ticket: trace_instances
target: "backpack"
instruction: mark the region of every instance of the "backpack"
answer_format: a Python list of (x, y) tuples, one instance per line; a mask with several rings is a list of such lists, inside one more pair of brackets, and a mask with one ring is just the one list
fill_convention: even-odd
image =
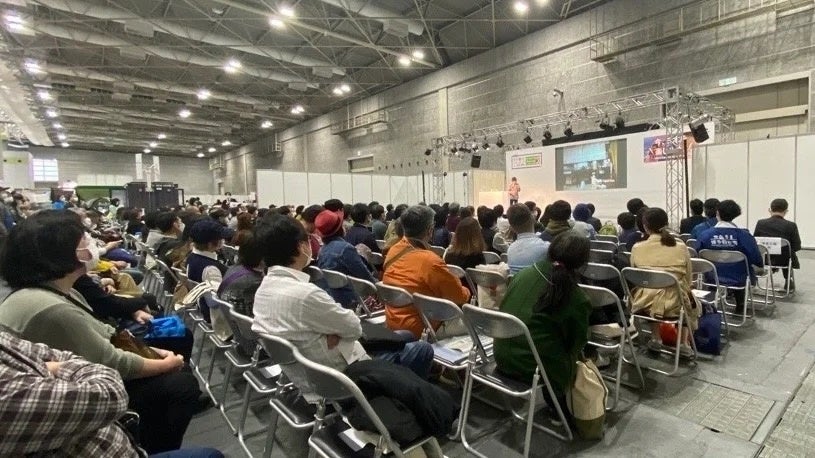
[(698, 327), (693, 336), (698, 351), (709, 354), (715, 355), (719, 355), (721, 351), (721, 338), (722, 316), (711, 303), (703, 302), (703, 315), (699, 317)]
[(597, 233), (600, 235), (613, 235), (617, 236), (618, 234), (617, 226), (614, 222), (609, 220), (604, 223)]
[(577, 372), (573, 386), (569, 390), (566, 397), (567, 405), (573, 416), (577, 433), (582, 439), (602, 439), (604, 432), (604, 424), (606, 413), (605, 408), (609, 392), (597, 367), (591, 360), (577, 362)]

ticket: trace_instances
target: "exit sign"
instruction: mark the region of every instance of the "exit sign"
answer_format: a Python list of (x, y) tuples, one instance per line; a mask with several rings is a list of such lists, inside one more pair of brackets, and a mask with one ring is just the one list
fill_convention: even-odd
[(737, 78), (735, 77), (729, 77), (731, 78), (720, 79), (719, 82), (719, 86), (721, 87), (725, 86), (729, 86), (737, 83)]

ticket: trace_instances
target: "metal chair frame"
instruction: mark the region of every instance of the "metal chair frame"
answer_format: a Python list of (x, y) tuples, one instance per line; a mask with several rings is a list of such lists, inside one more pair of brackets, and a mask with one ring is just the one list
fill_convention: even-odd
[[(714, 295), (713, 301), (711, 301), (722, 316), (723, 324), (723, 331), (721, 334), (725, 339), (725, 344), (729, 339), (729, 326), (727, 320), (727, 315), (724, 311), (724, 307), (722, 307), (722, 288), (719, 282), (718, 274), (714, 264), (706, 259), (698, 258), (692, 258), (692, 274), (695, 278), (695, 282), (700, 290), (706, 287), (712, 287)], [(705, 274), (710, 274), (713, 279), (712, 283), (705, 283)], [(701, 303), (706, 301), (700, 298)]]
[(502, 261), (500, 255), (490, 251), (484, 251), (483, 254), (485, 261), (486, 264), (498, 264)]
[(603, 234), (599, 234), (595, 236), (597, 241), (608, 242), (613, 243), (615, 246), (619, 244), (619, 239), (617, 235)]
[(448, 271), (461, 280), (465, 282), (472, 294), (471, 293), (470, 303), (477, 304), (477, 290), (476, 286), (471, 278), (466, 271), (459, 266), (450, 264), (447, 264)]
[(705, 259), (713, 263), (717, 270), (717, 278), (718, 276), (718, 264), (726, 264), (743, 263), (746, 271), (748, 273), (744, 286), (719, 285), (726, 291), (722, 296), (721, 303), (726, 306), (730, 306), (735, 307), (736, 304), (727, 303), (726, 292), (729, 290), (744, 290), (745, 294), (745, 303), (743, 312), (740, 314), (727, 311), (726, 307), (722, 307), (722, 313), (734, 317), (739, 317), (742, 319), (737, 323), (728, 322), (728, 326), (735, 327), (742, 327), (746, 325), (754, 318), (755, 312), (754, 303), (752, 295), (752, 288), (749, 273), (749, 264), (745, 255), (739, 251), (723, 250), (712, 250), (704, 249), (699, 252), (700, 258)]

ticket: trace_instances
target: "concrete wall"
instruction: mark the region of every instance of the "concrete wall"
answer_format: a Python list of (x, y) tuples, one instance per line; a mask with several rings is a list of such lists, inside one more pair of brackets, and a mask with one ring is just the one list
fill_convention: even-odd
[[(676, 0), (645, 1), (639, 0), (617, 0), (485, 53), (278, 133), (283, 149), (282, 155), (272, 158), (268, 142), (257, 142), (225, 155), (224, 189), (239, 193), (254, 190), (254, 168), (272, 168), (286, 171), (347, 172), (347, 158), (358, 154), (374, 154), (375, 174), (403, 175), (432, 171), (432, 159), (422, 155), (432, 138), (600, 102), (675, 85), (694, 91), (717, 87), (719, 79), (736, 76), (739, 83), (815, 69), (815, 14), (812, 10), (776, 19), (775, 14), (764, 14), (685, 36), (680, 43), (646, 48), (625, 54), (607, 65), (590, 60), (588, 37), (596, 33), (641, 20), (689, 2)], [(330, 125), (352, 116), (379, 109), (388, 111), (389, 126), (387, 130), (350, 139), (331, 134)], [(504, 152), (494, 152), (482, 156), (482, 168), (498, 170), (504, 169)], [(550, 95), (553, 87), (565, 91), (563, 106)], [(468, 162), (451, 159), (450, 170), (460, 170), (468, 167)], [(769, 127), (754, 136), (790, 134)], [(811, 109), (804, 130), (815, 131), (815, 119)], [(507, 144), (520, 143), (520, 138), (505, 138)], [(810, 88), (809, 103), (815, 102)]]
[[(88, 174), (127, 175), (136, 177), (134, 154), (128, 154), (81, 150), (64, 148), (30, 147), (30, 152), (34, 158), (58, 160), (60, 181), (72, 180), (76, 182), (79, 175)], [(178, 183), (180, 187), (184, 189), (186, 195), (205, 194), (210, 194), (214, 193), (212, 175), (205, 159), (164, 156), (161, 159), (161, 181)], [(145, 160), (153, 161), (148, 154)]]

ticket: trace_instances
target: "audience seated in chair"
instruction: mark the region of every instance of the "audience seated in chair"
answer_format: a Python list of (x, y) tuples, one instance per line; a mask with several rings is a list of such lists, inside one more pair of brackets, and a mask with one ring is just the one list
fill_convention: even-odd
[(353, 246), (361, 244), (365, 245), (373, 252), (380, 254), (381, 250), (376, 243), (376, 239), (373, 233), (369, 227), (371, 223), (371, 217), (368, 205), (359, 203), (352, 206), (351, 217), (353, 224), (344, 236), (345, 240)]
[(618, 237), (620, 242), (621, 243), (625, 244), (625, 251), (630, 252), (635, 244), (643, 240), (644, 238), (644, 234), (638, 230), (637, 225), (636, 215), (629, 212), (623, 212), (618, 215), (617, 222), (621, 229), (621, 231)]
[(233, 305), (236, 312), (246, 316), (252, 317), (255, 294), (263, 279), (265, 268), (262, 247), (258, 246), (254, 236), (251, 232), (243, 241), (238, 250), (238, 263), (227, 270), (222, 281), (219, 286), (217, 292), (219, 298)]
[(193, 243), (192, 250), (187, 259), (187, 277), (194, 282), (207, 282), (216, 285), (221, 282), (227, 269), (225, 265), (218, 261), (217, 252), (223, 245), (225, 233), (223, 225), (211, 219), (202, 219), (194, 224), (190, 232), (190, 237)]
[[(631, 300), (631, 309), (633, 313), (659, 318), (674, 318), (679, 316), (680, 307), (684, 308), (687, 322), (693, 330), (697, 329), (701, 308), (692, 293), (692, 270), (691, 259), (686, 246), (677, 240), (668, 228), (668, 215), (663, 209), (654, 207), (644, 211), (644, 225), (648, 238), (634, 246), (630, 258), (632, 267), (670, 272), (677, 279), (682, 291), (681, 297), (677, 297), (674, 289), (663, 290), (655, 289), (633, 289)], [(657, 349), (661, 348), (659, 323), (652, 323), (651, 345)], [(688, 343), (691, 337), (685, 332), (682, 337), (684, 346), (680, 350), (689, 354), (691, 350)]]
[(592, 240), (596, 239), (596, 230), (588, 221), (591, 216), (591, 211), (587, 204), (581, 204), (583, 203), (575, 205), (573, 212), (574, 221), (573, 223), (572, 230), (579, 234), (584, 236)]
[(252, 232), (254, 225), (254, 217), (248, 213), (239, 213), (234, 219), (236, 223), (234, 228), (235, 232), (234, 236), (231, 238), (230, 242), (231, 246), (240, 247), (247, 239), (251, 238)]
[[(547, 257), (524, 269), (514, 276), (500, 306), (501, 311), (516, 316), (527, 325), (552, 387), (564, 413), (568, 412), (565, 397), (575, 378), (577, 361), (588, 340), (589, 317), (592, 309), (589, 299), (578, 287), (579, 270), (587, 264), (589, 257), (590, 243), (587, 238), (570, 231), (566, 231), (555, 237), (548, 249)], [(494, 352), (499, 371), (511, 377), (530, 381), (537, 367), (525, 338), (521, 336), (511, 339), (495, 339)], [(549, 398), (547, 391), (543, 389), (544, 397)], [(546, 399), (550, 406), (552, 400)]]
[(317, 217), (324, 209), (324, 207), (320, 205), (312, 205), (304, 209), (301, 222), (309, 236), (309, 240), (312, 250), (313, 255), (315, 258), (319, 256), (319, 252), (322, 247), (322, 240), (320, 235), (317, 231), (315, 225), (315, 221)]
[(497, 231), (496, 226), (497, 219), (494, 210), (484, 208), (486, 209), (478, 215), (478, 222), (481, 227), (481, 232), (484, 242), (485, 250), (493, 252), (497, 254), (501, 253), (498, 249), (494, 248), (493, 243)]
[(682, 234), (691, 234), (692, 230), (698, 225), (706, 221), (704, 214), (704, 205), (702, 201), (698, 199), (694, 199), (689, 202), (691, 216), (690, 216), (681, 220), (679, 232)]
[(516, 235), (515, 241), (510, 244), (507, 250), (507, 263), (510, 270), (510, 274), (514, 274), (527, 267), (545, 258), (549, 246), (549, 242), (543, 240), (534, 233), (534, 226), (535, 222), (532, 214), (528, 207), (522, 204), (515, 204), (508, 209), (507, 216), (512, 230)]
[[(740, 207), (734, 200), (724, 200), (719, 203), (717, 213), (718, 222), (713, 228), (703, 231), (697, 241), (697, 250), (721, 250), (740, 251), (746, 255), (748, 267), (746, 272), (743, 263), (722, 265), (716, 265), (720, 284), (731, 286), (744, 286), (748, 276), (751, 284), (755, 284), (756, 278), (753, 266), (763, 267), (763, 258), (759, 250), (755, 239), (747, 230), (737, 227), (732, 221), (742, 214)], [(736, 313), (743, 313), (745, 304), (745, 290), (733, 290), (733, 294), (736, 301)]]
[(444, 255), (444, 261), (448, 264), (459, 266), (466, 271), (467, 268), (474, 268), (479, 265), (486, 264), (483, 252), (486, 248), (478, 221), (475, 218), (469, 217), (461, 220), (452, 243)]
[[(254, 233), (263, 252), (268, 272), (255, 296), (253, 330), (268, 333), (290, 341), (308, 359), (341, 371), (353, 361), (369, 358), (357, 340), (363, 335), (359, 317), (333, 300), (324, 290), (309, 282), (309, 274), (302, 271), (311, 261), (311, 253), (307, 235), (301, 224), (292, 218), (273, 214), (258, 222)], [(425, 342), (407, 342), (404, 349), (398, 352), (382, 352), (374, 356), (408, 367), (423, 378), (427, 378), (433, 357), (432, 347)]]
[(691, 232), (691, 238), (697, 240), (700, 238), (703, 232), (716, 226), (717, 222), (717, 211), (720, 203), (718, 199), (712, 198), (708, 198), (703, 204), (705, 220), (694, 227)]
[(4, 278), (15, 291), (0, 306), (0, 322), (27, 340), (74, 353), (90, 361), (116, 370), (124, 380), (130, 400), (129, 407), (140, 414), (141, 440), (147, 451), (153, 453), (179, 448), (192, 415), (199, 406), (198, 399), (201, 394), (196, 378), (187, 370), (179, 371), (184, 365), (183, 357), (164, 350), (156, 350), (160, 359), (149, 359), (117, 348), (110, 341), (116, 329), (96, 319), (90, 306), (72, 287), (80, 277), (86, 274), (94, 258), (80, 218), (72, 212), (46, 210), (31, 216), (13, 229), (3, 250), (0, 269)]
[[(404, 211), (399, 219), (404, 231), (404, 236), (387, 253), (384, 265), (383, 283), (405, 289), (411, 294), (418, 293), (434, 297), (446, 299), (460, 305), (466, 303), (470, 297), (470, 291), (460, 283), (460, 279), (450, 273), (444, 261), (431, 251), (429, 243), (434, 227), (434, 211), (428, 206), (413, 206)], [(408, 330), (418, 339), (421, 335), (425, 325), (415, 308), (410, 307), (386, 307), (386, 324), (392, 330)], [(437, 331), (437, 338), (465, 333), (465, 329), (447, 328), (443, 331)], [(432, 323), (435, 329), (439, 329), (440, 323)]]
[[(788, 209), (788, 202), (784, 199), (774, 199), (771, 203), (769, 211), (771, 216), (768, 218), (759, 220), (756, 224), (754, 232), (754, 237), (777, 237), (788, 240), (790, 247), (782, 247), (782, 253), (771, 257), (772, 266), (787, 267), (791, 257), (793, 269), (800, 269), (800, 264), (796, 252), (800, 251), (801, 247), (801, 240), (796, 222), (785, 220)], [(782, 272), (786, 281), (790, 273), (787, 269), (783, 269)], [(794, 282), (790, 286), (790, 290), (794, 290)]]
[(454, 233), (461, 219), (461, 208), (460, 204), (456, 202), (451, 202), (448, 208), (448, 216), (446, 221), (445, 226), (449, 232)]
[(387, 225), (385, 221), (385, 210), (380, 204), (374, 204), (370, 206), (372, 222), (371, 223), (371, 229), (374, 236), (375, 240), (385, 240), (385, 236), (387, 229)]
[(434, 218), (434, 229), (431, 241), (431, 245), (444, 248), (448, 248), (452, 240), (451, 232), (446, 228), (446, 223), (448, 215), (447, 211), (443, 207), (431, 205), (431, 207), (436, 212)]
[(598, 218), (594, 217), (596, 210), (594, 203), (587, 203), (586, 205), (591, 215), (587, 218), (586, 222), (592, 226), (596, 232), (599, 232), (602, 226), (602, 222)]
[(543, 214), (542, 219), (545, 223), (545, 229), (540, 233), (540, 238), (545, 241), (550, 242), (561, 233), (571, 230), (572, 226), (569, 221), (571, 216), (572, 210), (571, 205), (567, 202), (563, 200), (558, 200), (547, 206), (547, 211)]

